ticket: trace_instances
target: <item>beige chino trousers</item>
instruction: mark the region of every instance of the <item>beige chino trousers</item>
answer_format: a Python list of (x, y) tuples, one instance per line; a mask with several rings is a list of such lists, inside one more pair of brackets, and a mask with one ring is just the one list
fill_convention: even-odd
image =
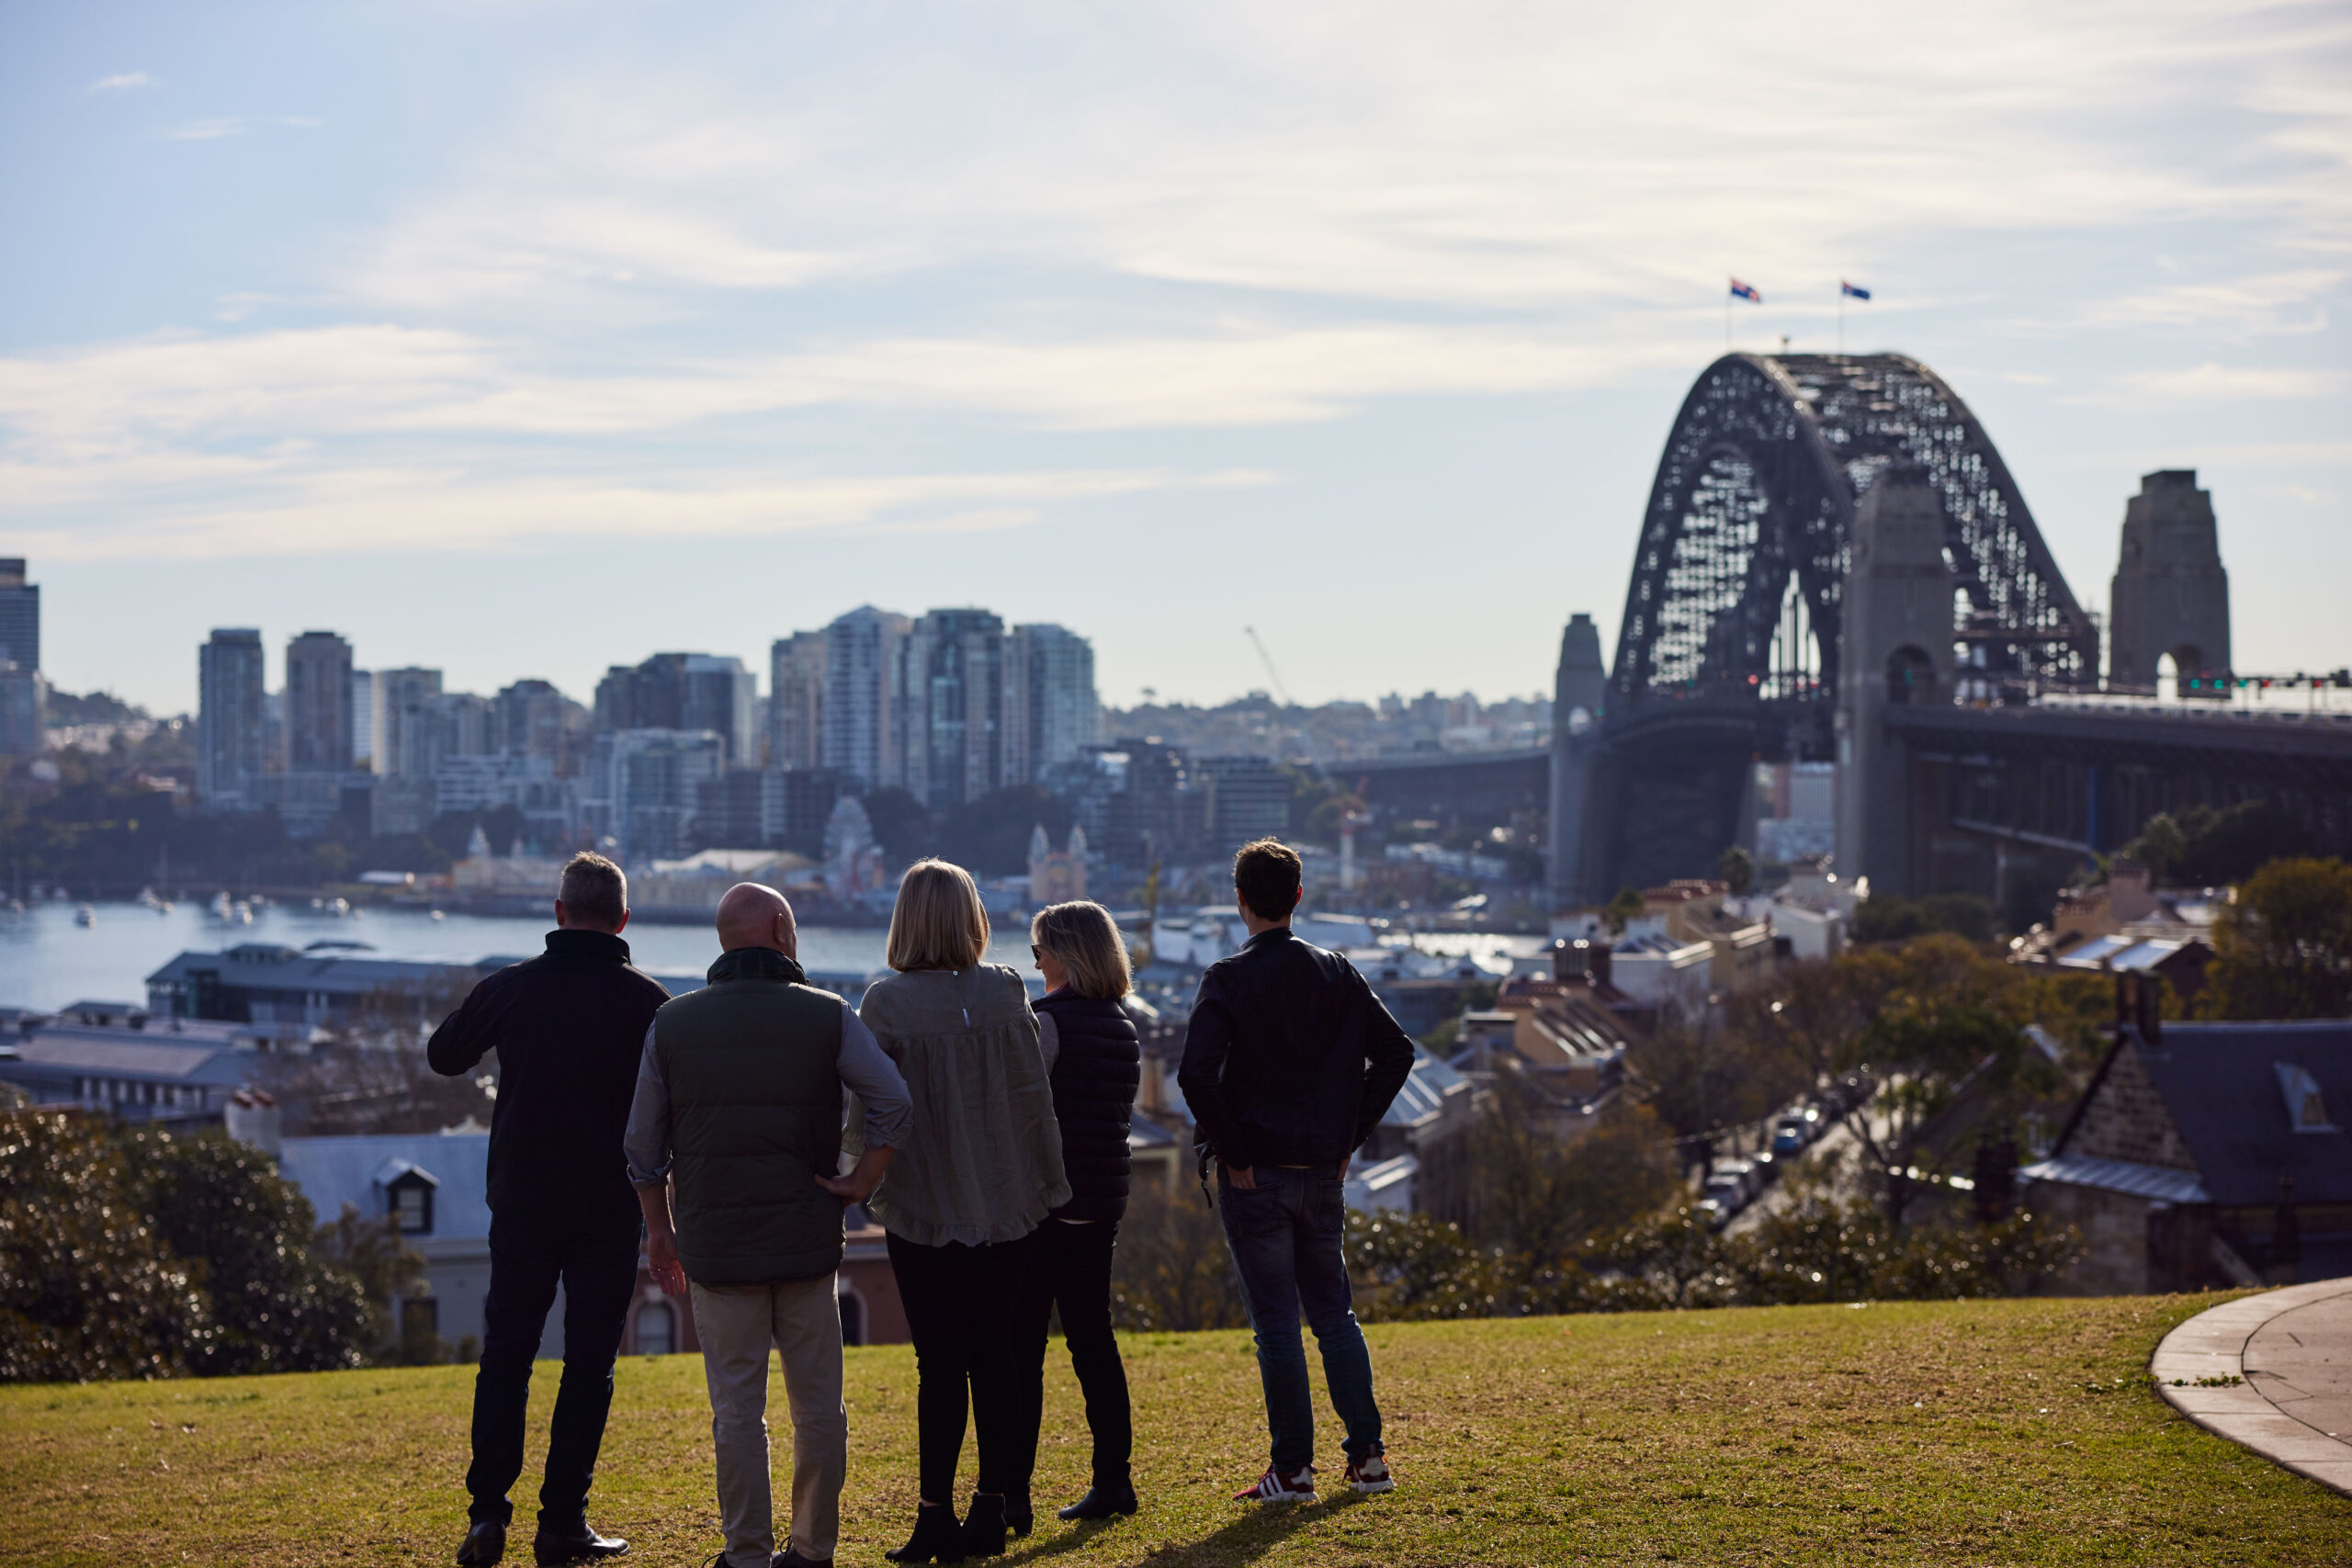
[(834, 1273), (818, 1279), (763, 1285), (707, 1287), (691, 1284), (692, 1301), (712, 1409), (718, 1490), (729, 1568), (768, 1568), (775, 1550), (767, 1420), (768, 1353), (771, 1347), (780, 1353), (793, 1429), (791, 1544), (802, 1556), (821, 1562), (836, 1555), (839, 1499), (846, 1471), (846, 1434), (842, 1336)]

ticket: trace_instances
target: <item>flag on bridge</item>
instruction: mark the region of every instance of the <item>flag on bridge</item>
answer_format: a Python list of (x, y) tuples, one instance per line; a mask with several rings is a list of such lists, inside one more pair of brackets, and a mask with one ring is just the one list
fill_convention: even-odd
[(1761, 303), (1760, 292), (1755, 288), (1734, 277), (1730, 279), (1729, 289), (1730, 297), (1745, 299), (1753, 302)]
[(1867, 301), (1871, 298), (1871, 291), (1867, 288), (1854, 285), (1841, 278), (1840, 287), (1841, 297), (1849, 297)]

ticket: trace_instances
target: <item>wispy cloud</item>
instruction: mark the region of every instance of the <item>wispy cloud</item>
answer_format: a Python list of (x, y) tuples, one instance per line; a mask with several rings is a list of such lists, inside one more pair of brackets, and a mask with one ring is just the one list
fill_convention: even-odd
[(2191, 367), (2133, 372), (2114, 378), (2106, 389), (2068, 399), (2078, 403), (2124, 409), (2144, 409), (2168, 404), (2216, 404), (2248, 401), (2311, 400), (2340, 396), (2352, 387), (2352, 372), (2315, 368), (2279, 367), (2236, 367), (2210, 362)]
[(300, 116), (231, 116), (198, 119), (164, 131), (164, 139), (175, 141), (205, 141), (225, 139), (276, 128), (306, 129), (317, 127), (324, 123), (320, 118)]
[(95, 93), (122, 90), (142, 87), (153, 85), (153, 80), (148, 72), (138, 71), (105, 76), (90, 84), (88, 90)]

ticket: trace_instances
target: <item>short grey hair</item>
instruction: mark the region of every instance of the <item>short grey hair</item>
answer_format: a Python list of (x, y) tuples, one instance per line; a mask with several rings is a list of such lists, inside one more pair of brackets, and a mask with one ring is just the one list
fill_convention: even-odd
[(593, 852), (580, 852), (563, 866), (558, 895), (571, 919), (577, 924), (616, 931), (628, 913), (626, 874), (612, 860)]

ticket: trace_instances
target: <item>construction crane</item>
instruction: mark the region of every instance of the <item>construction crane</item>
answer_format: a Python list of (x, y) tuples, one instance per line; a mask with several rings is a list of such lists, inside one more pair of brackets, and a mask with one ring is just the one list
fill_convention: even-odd
[(1295, 705), (1262, 641), (1252, 626), (1244, 626), (1245, 633), (1255, 649), (1269, 675), (1275, 694), (1285, 707)]

